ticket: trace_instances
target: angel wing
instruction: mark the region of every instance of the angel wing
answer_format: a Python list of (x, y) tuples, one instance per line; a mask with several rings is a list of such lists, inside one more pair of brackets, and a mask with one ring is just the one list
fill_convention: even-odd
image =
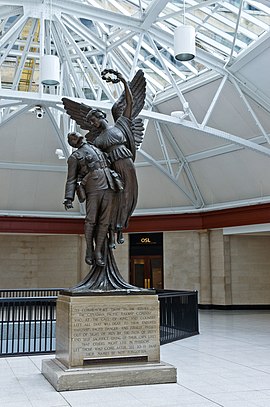
[(88, 113), (92, 110), (92, 107), (84, 104), (85, 103), (79, 103), (67, 98), (62, 98), (62, 101), (65, 109), (68, 115), (79, 125), (81, 129), (90, 131), (85, 136), (89, 142), (93, 141), (98, 134), (97, 129), (86, 120), (86, 117)]
[[(140, 146), (143, 140), (144, 134), (144, 129), (143, 120), (137, 117), (141, 111), (144, 105), (146, 93), (146, 81), (142, 70), (138, 70), (134, 77), (129, 84), (130, 89), (133, 96), (133, 105), (131, 117), (131, 125), (132, 139), (130, 138), (127, 140), (129, 149), (131, 150), (133, 155), (133, 159), (135, 160), (136, 151)], [(125, 95), (124, 91), (119, 98), (114, 104), (112, 108), (112, 114), (115, 122), (123, 114), (126, 104)]]
[[(142, 70), (138, 70), (134, 77), (129, 84), (130, 89), (133, 96), (133, 106), (131, 118), (133, 120), (138, 116), (144, 105), (146, 93), (146, 81)], [(119, 117), (123, 114), (126, 104), (125, 95), (124, 91), (119, 98), (112, 107), (112, 115), (115, 123)]]
[(132, 120), (132, 124), (131, 126), (134, 139), (135, 146), (136, 150), (139, 148), (143, 140), (144, 134), (144, 126), (143, 122), (141, 118), (136, 118)]

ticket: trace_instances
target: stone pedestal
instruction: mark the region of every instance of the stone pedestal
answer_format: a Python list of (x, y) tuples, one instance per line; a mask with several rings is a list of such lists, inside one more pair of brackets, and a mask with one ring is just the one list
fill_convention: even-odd
[(176, 382), (176, 369), (172, 366), (160, 362), (159, 321), (159, 303), (156, 295), (143, 295), (77, 296), (59, 295), (57, 302), (56, 348), (56, 358), (51, 360), (43, 360), (42, 373), (58, 391), (132, 385)]

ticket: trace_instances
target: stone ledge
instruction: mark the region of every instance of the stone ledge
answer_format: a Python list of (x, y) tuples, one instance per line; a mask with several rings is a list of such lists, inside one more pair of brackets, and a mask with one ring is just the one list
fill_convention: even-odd
[(177, 372), (175, 367), (164, 362), (156, 363), (143, 363), (125, 364), (110, 366), (96, 366), (92, 368), (66, 368), (62, 363), (55, 359), (42, 360), (42, 373), (57, 391), (77, 390), (127, 386), (156, 384), (175, 383), (177, 380)]

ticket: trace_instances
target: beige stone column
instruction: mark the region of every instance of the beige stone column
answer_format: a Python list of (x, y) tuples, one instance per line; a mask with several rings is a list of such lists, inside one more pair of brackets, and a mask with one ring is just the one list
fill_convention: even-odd
[(199, 256), (200, 258), (200, 282), (199, 299), (199, 303), (208, 305), (212, 303), (212, 293), (211, 270), (210, 253), (209, 230), (202, 230), (199, 232), (200, 248)]
[(225, 282), (225, 304), (227, 305), (231, 305), (232, 303), (232, 287), (231, 266), (231, 241), (230, 236), (223, 236), (224, 240), (224, 262)]
[(212, 304), (217, 305), (226, 305), (225, 278), (224, 255), (224, 240), (223, 233), (222, 229), (217, 229), (215, 230), (210, 230), (210, 255), (211, 267), (212, 289)]
[(200, 290), (200, 265), (199, 254), (200, 242), (197, 231), (183, 231), (181, 232), (168, 232), (164, 233), (164, 288), (168, 289), (185, 290)]

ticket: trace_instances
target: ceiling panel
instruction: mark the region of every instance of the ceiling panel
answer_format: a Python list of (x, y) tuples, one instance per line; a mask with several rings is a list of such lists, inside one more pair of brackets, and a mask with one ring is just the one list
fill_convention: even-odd
[[(127, 79), (131, 79), (139, 68), (143, 70), (147, 84), (146, 102), (140, 116), (145, 120), (145, 137), (136, 161), (139, 184), (139, 200), (136, 213), (169, 212), (208, 209), (252, 202), (270, 201), (270, 182), (268, 177), (270, 166), (270, 93), (269, 82), (270, 34), (270, 8), (266, 2), (229, 0), (129, 1), (116, 2), (112, 0), (64, 0), (42, 2), (20, 0), (5, 2), (0, 0), (0, 24), (1, 28), (0, 49), (1, 80), (0, 85), (0, 138), (2, 142), (0, 152), (0, 214), (45, 214), (49, 216), (84, 216), (83, 208), (76, 202), (73, 211), (64, 212), (62, 203), (67, 169), (66, 160), (71, 151), (66, 141), (67, 132), (75, 129), (85, 133), (65, 114), (61, 100), (62, 96), (107, 111), (109, 123), (113, 124), (110, 112), (112, 105), (124, 89), (119, 85), (106, 84), (99, 73), (105, 68), (119, 69)], [(196, 29), (196, 56), (193, 61), (183, 62), (176, 61), (173, 54), (174, 29), (186, 22)], [(42, 86), (39, 82), (41, 57), (44, 53), (58, 55), (60, 62), (60, 86)], [(40, 105), (45, 113), (43, 119), (37, 119), (34, 108)], [(170, 116), (173, 111), (183, 111), (182, 119)], [(62, 150), (64, 159), (59, 159), (55, 150)]]

